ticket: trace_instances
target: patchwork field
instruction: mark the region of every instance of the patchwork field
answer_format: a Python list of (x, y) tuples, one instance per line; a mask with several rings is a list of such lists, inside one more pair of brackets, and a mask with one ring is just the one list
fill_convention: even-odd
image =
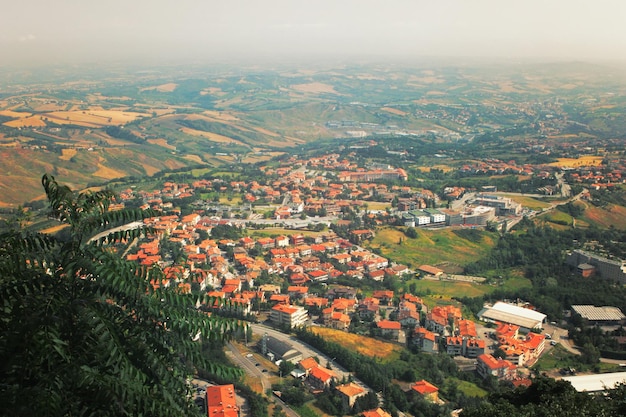
[(230, 143), (242, 145), (246, 145), (241, 142), (226, 136), (221, 135), (214, 133), (185, 127), (181, 127), (180, 131), (188, 135), (193, 136), (203, 137), (213, 142), (220, 143)]
[(3, 123), (5, 126), (18, 128), (23, 127), (43, 127), (47, 126), (47, 121), (59, 125), (66, 125), (71, 124), (91, 128), (96, 128), (104, 126), (122, 125), (133, 121), (140, 117), (148, 117), (150, 114), (123, 111), (117, 110), (96, 110), (78, 111), (55, 111), (43, 113), (36, 115), (31, 115), (31, 113), (24, 113), (5, 110), (0, 114), (9, 117), (16, 117), (16, 119)]
[(397, 345), (367, 337), (349, 333), (342, 331), (329, 328), (315, 326), (310, 328), (311, 331), (327, 340), (340, 345), (347, 349), (354, 351), (367, 356), (380, 358), (384, 361), (390, 361), (398, 358), (402, 348)]

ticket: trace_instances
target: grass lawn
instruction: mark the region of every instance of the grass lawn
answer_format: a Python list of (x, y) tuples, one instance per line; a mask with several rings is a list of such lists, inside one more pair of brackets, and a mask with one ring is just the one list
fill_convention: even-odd
[(544, 220), (548, 222), (553, 223), (560, 225), (568, 226), (572, 225), (573, 221), (572, 216), (559, 210), (553, 210), (549, 212), (538, 216), (538, 218)]
[(321, 327), (310, 327), (311, 331), (316, 334), (331, 342), (336, 343), (347, 349), (351, 350), (370, 357), (376, 357), (388, 362), (398, 359), (402, 348), (401, 346), (371, 338), (329, 328)]
[(366, 208), (370, 211), (384, 211), (388, 208), (391, 208), (391, 203), (381, 202), (372, 202), (368, 201), (364, 203), (366, 203), (368, 207)]
[(541, 371), (546, 371), (556, 369), (573, 367), (574, 368), (578, 368), (580, 364), (575, 355), (574, 355), (558, 344), (553, 347), (548, 352), (543, 354), (532, 368)]
[(311, 401), (299, 407), (293, 407), (296, 412), (297, 412), (299, 416), (304, 417), (331, 417), (330, 415), (326, 414), (321, 410), (313, 405), (315, 401)]
[(478, 297), (490, 292), (493, 291), (493, 287), (487, 285), (464, 282), (442, 281), (413, 279), (407, 282), (407, 286), (410, 285), (415, 284), (416, 292), (418, 294), (425, 294), (435, 298), (443, 297), (445, 299), (450, 299), (453, 297)]
[[(544, 353), (533, 367), (532, 369), (537, 370), (541, 372), (557, 370), (563, 368), (572, 368), (584, 372), (596, 367), (596, 365), (589, 365), (581, 364), (578, 356), (571, 353), (559, 344), (557, 344), (546, 353)], [(599, 372), (613, 372), (622, 371), (623, 369), (616, 364), (600, 362), (597, 366), (599, 368)]]
[(533, 210), (538, 211), (548, 207), (551, 205), (551, 202), (544, 201), (531, 197), (521, 195), (511, 194), (504, 194), (503, 196), (507, 197), (516, 202), (520, 204), (524, 207)]
[(456, 378), (449, 378), (457, 384), (459, 391), (463, 392), (466, 396), (482, 398), (488, 395), (487, 391), (479, 387), (475, 384), (467, 381), (463, 381)]
[(240, 194), (234, 194), (236, 195), (228, 196), (224, 195), (220, 195), (219, 199), (219, 203), (223, 205), (236, 206), (240, 206), (242, 201), (242, 198)]
[(445, 262), (464, 265), (486, 255), (496, 243), (491, 233), (480, 231), (482, 235), (480, 241), (474, 242), (458, 236), (450, 228), (435, 230), (416, 229), (418, 237), (414, 239), (409, 238), (399, 229), (388, 227), (377, 229), (375, 237), (369, 245), (371, 249), (380, 248), (383, 255), (396, 262), (416, 267), (424, 264), (435, 265)]
[(413, 279), (407, 282), (407, 285), (415, 284), (416, 295), (420, 295), (429, 309), (438, 305), (458, 304), (452, 299), (455, 297), (481, 297), (498, 289), (509, 290), (517, 290), (523, 288), (529, 288), (533, 285), (530, 280), (521, 276), (512, 276), (502, 281), (501, 285), (494, 285), (463, 282), (424, 280)]

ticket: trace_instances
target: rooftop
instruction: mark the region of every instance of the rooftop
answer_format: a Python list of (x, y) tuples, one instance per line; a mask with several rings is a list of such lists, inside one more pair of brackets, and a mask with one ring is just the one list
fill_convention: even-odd
[(619, 308), (610, 306), (597, 307), (592, 305), (572, 305), (572, 309), (578, 314), (585, 319), (593, 321), (620, 321), (626, 319), (626, 317)]
[(587, 375), (564, 377), (562, 379), (570, 382), (575, 389), (580, 392), (596, 392), (603, 391), (614, 388), (618, 383), (626, 383), (626, 372), (619, 372), (615, 373), (611, 373)]

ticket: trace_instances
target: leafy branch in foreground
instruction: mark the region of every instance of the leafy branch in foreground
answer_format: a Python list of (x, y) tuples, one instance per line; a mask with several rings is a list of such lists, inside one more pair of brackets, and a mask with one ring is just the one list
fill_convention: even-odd
[(18, 230), (0, 234), (0, 358), (0, 415), (25, 416), (34, 414), (48, 416), (84, 415), (93, 416), (126, 415), (182, 416), (198, 414), (186, 379), (198, 369), (205, 369), (214, 374), (234, 378), (240, 374), (238, 370), (202, 356), (202, 340), (225, 340), (239, 326), (238, 322), (217, 317), (210, 317), (196, 309), (197, 297), (157, 285), (163, 277), (159, 268), (147, 268), (125, 261), (110, 248), (109, 243), (121, 244), (147, 231), (139, 227), (111, 232), (110, 227), (140, 221), (150, 213), (135, 211), (108, 212), (111, 191), (74, 193), (66, 186), (60, 186), (52, 176), (44, 175), (42, 182), (54, 217), (69, 225), (69, 233), (63, 238)]

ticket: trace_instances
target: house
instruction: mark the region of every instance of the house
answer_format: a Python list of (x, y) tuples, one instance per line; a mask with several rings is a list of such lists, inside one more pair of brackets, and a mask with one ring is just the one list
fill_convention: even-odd
[(482, 354), (477, 357), (477, 363), (476, 372), (483, 378), (494, 376), (499, 379), (509, 380), (513, 378), (516, 368), (514, 364), (507, 360), (494, 358), (491, 354)]
[(298, 368), (302, 370), (305, 374), (305, 376), (308, 376), (309, 372), (314, 368), (319, 366), (319, 363), (312, 357), (308, 357), (308, 358), (300, 360), (297, 365)]
[(385, 272), (382, 270), (374, 270), (369, 272), (368, 272), (367, 276), (371, 279), (377, 281), (383, 281), (385, 277)]
[(453, 356), (462, 356), (464, 348), (464, 342), (463, 338), (458, 336), (454, 337), (451, 336), (446, 338), (446, 354)]
[(313, 388), (322, 390), (330, 387), (334, 380), (336, 383), (336, 374), (332, 370), (325, 368), (321, 366), (317, 366), (312, 368), (309, 373), (306, 379)]
[(419, 271), (425, 274), (430, 275), (437, 277), (439, 277), (444, 274), (443, 273), (444, 271), (440, 269), (433, 266), (427, 265), (422, 265), (418, 267)]
[(297, 246), (305, 243), (305, 240), (304, 236), (300, 234), (295, 234), (297, 235), (293, 235), (290, 237), (290, 241), (293, 246)]
[(439, 401), (438, 394), (439, 389), (436, 386), (425, 380), (415, 382), (411, 387), (411, 390), (419, 394), (428, 400), (435, 403)]
[(434, 353), (438, 351), (438, 346), (436, 334), (422, 327), (416, 327), (413, 334), (413, 338), (411, 339), (411, 343), (419, 348), (423, 352), (430, 353)]
[(446, 331), (447, 326), (452, 325), (461, 318), (461, 311), (456, 307), (450, 305), (448, 306), (436, 306), (426, 315), (425, 326), (426, 328), (437, 333), (444, 334)]
[(276, 238), (275, 239), (275, 247), (280, 248), (284, 248), (288, 246), (289, 246), (290, 241), (288, 237), (286, 236), (280, 236)]
[(396, 321), (384, 320), (379, 320), (376, 324), (380, 332), (383, 337), (387, 337), (394, 340), (397, 340), (399, 336), (401, 328), (401, 323)]
[[(351, 321), (350, 317), (346, 314), (339, 311), (333, 311), (331, 306), (329, 314), (324, 314), (324, 324), (329, 327), (339, 330), (343, 330), (344, 331), (348, 329)], [(324, 312), (326, 313), (327, 308)]]
[(207, 416), (225, 417), (239, 417), (239, 408), (236, 402), (236, 396), (233, 384), (228, 384), (226, 385), (209, 386), (206, 388)]
[(368, 391), (353, 382), (348, 383), (340, 385), (335, 388), (339, 394), (345, 409), (351, 409), (354, 405), (357, 399), (366, 395)]
[(403, 327), (413, 328), (420, 323), (420, 314), (417, 310), (399, 309), (397, 319)]
[(337, 298), (354, 299), (356, 298), (357, 290), (351, 287), (333, 287), (327, 291), (326, 295), (329, 299), (333, 300)]
[(307, 273), (307, 274), (310, 280), (313, 281), (320, 282), (327, 281), (329, 277), (329, 275), (327, 271), (323, 270), (313, 270)]
[(381, 408), (380, 407), (374, 410), (368, 410), (361, 413), (362, 417), (392, 417), (391, 414), (385, 411)]
[(367, 297), (361, 301), (358, 305), (357, 311), (360, 318), (367, 320), (372, 320), (377, 317), (379, 310), (379, 300), (371, 297)]
[(292, 285), (287, 288), (287, 291), (291, 299), (301, 299), (305, 297), (308, 292), (308, 287), (304, 286), (300, 286)]
[(394, 292), (390, 290), (375, 290), (372, 294), (372, 298), (378, 299), (381, 305), (389, 305), (389, 303), (393, 300), (394, 296)]
[(269, 238), (259, 238), (257, 241), (257, 245), (258, 245), (263, 249), (270, 249), (275, 247), (275, 240), (272, 238), (267, 237)]

